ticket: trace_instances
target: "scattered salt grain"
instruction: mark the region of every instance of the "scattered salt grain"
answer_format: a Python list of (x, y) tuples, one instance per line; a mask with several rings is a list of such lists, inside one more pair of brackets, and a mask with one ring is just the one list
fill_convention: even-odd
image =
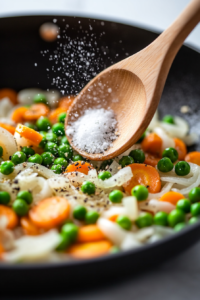
[(102, 153), (109, 148), (112, 147), (112, 143), (117, 137), (115, 133), (117, 122), (115, 118), (114, 112), (111, 110), (106, 110), (101, 108), (99, 109), (87, 109), (83, 115), (76, 121), (68, 126), (66, 132), (68, 136), (72, 137), (72, 142), (78, 149), (86, 151), (88, 153)]

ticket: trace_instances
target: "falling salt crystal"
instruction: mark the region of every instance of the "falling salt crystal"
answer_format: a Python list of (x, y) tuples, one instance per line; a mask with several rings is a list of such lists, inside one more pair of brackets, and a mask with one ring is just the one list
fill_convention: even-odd
[(34, 66), (37, 66), (37, 63), (35, 63)]
[(106, 110), (101, 108), (99, 109), (87, 109), (83, 115), (69, 126), (67, 128), (66, 132), (68, 136), (72, 137), (72, 142), (78, 149), (83, 150), (89, 153), (102, 153), (112, 146), (112, 142), (118, 137), (115, 134), (117, 123), (113, 110)]

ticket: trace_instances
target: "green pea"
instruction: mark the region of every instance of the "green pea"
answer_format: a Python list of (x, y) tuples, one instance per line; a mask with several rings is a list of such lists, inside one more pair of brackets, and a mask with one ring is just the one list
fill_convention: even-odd
[(129, 156), (131, 156), (134, 160), (135, 163), (143, 163), (145, 160), (145, 155), (143, 151), (139, 149), (134, 149), (136, 150), (132, 150), (129, 154)]
[(9, 204), (11, 198), (9, 193), (5, 191), (0, 191), (0, 204), (6, 205)]
[(84, 181), (81, 187), (82, 192), (87, 194), (89, 195), (94, 194), (96, 189), (95, 184), (89, 181), (85, 181), (85, 183)]
[(163, 157), (168, 157), (171, 161), (173, 164), (176, 160), (177, 162), (178, 157), (178, 153), (177, 150), (171, 147), (169, 148), (167, 148), (163, 151), (162, 156)]
[(66, 144), (70, 145), (68, 140), (66, 136), (63, 136), (60, 141), (61, 146), (62, 144)]
[(7, 175), (11, 174), (14, 170), (14, 166), (13, 162), (9, 161), (4, 161), (6, 162), (2, 162), (0, 166), (0, 171), (2, 174)]
[(73, 217), (78, 220), (84, 220), (85, 218), (86, 212), (87, 214), (87, 210), (84, 206), (80, 205), (78, 205), (74, 208), (73, 213)]
[(43, 159), (42, 158), (39, 154), (35, 153), (37, 154), (33, 154), (35, 155), (29, 157), (28, 160), (28, 162), (40, 164), (42, 164)]
[(135, 223), (138, 228), (142, 228), (151, 226), (152, 224), (153, 226), (153, 220), (154, 222), (153, 216), (149, 213), (145, 213), (141, 215), (136, 219)]
[(118, 216), (116, 220), (116, 223), (121, 227), (126, 230), (130, 230), (132, 226), (131, 220), (127, 217), (125, 216), (120, 215), (122, 216)]
[(112, 159), (110, 160), (103, 161), (100, 167), (100, 170), (104, 170), (110, 166), (112, 164), (113, 160)]
[(85, 159), (80, 155), (75, 155), (72, 157), (72, 161), (76, 162), (77, 161), (84, 161)]
[(187, 199), (182, 199), (178, 201), (176, 205), (176, 208), (181, 210), (185, 213), (189, 213), (190, 211), (191, 204), (189, 200)]
[(196, 217), (191, 217), (189, 221), (188, 220), (188, 224), (192, 225), (193, 224), (197, 223), (199, 221), (199, 217), (195, 216)]
[(67, 223), (69, 224), (64, 224), (61, 229), (61, 232), (64, 236), (65, 234), (70, 242), (75, 242), (77, 238), (78, 234), (79, 227), (72, 223)]
[(0, 145), (0, 157), (4, 156), (3, 155), (3, 149)]
[(52, 163), (53, 165), (53, 163), (55, 159), (55, 157), (52, 153), (48, 152), (45, 152), (41, 154), (42, 160), (42, 164), (45, 166), (50, 166)]
[(49, 152), (53, 154), (55, 156), (59, 155), (58, 154), (58, 148), (56, 143), (48, 142), (45, 146), (44, 150), (45, 152)]
[(145, 186), (141, 185), (138, 185), (134, 187), (131, 191), (132, 196), (135, 196), (138, 201), (142, 201), (147, 199), (148, 195), (148, 190)]
[(200, 203), (195, 203), (191, 205), (191, 209), (190, 209), (192, 216), (199, 216), (200, 214)]
[(123, 167), (125, 167), (126, 166), (134, 163), (134, 159), (130, 156), (124, 156), (119, 160), (119, 164)]
[(121, 203), (123, 197), (123, 193), (121, 191), (117, 190), (113, 190), (113, 191), (109, 193), (109, 200), (114, 203)]
[(167, 226), (168, 224), (168, 214), (165, 212), (161, 212), (161, 211), (157, 213), (156, 213), (154, 217), (154, 224), (156, 225), (163, 226)]
[(173, 165), (173, 164), (169, 158), (167, 157), (165, 157), (160, 160), (159, 161), (157, 165), (158, 170), (162, 172), (168, 172), (172, 170), (174, 166)]
[(163, 117), (162, 121), (166, 123), (173, 124), (175, 124), (174, 119), (172, 115), (167, 115)]
[(112, 177), (111, 173), (108, 171), (103, 171), (98, 174), (98, 178), (104, 181), (105, 180), (110, 178), (111, 177)]
[(55, 174), (61, 174), (63, 172), (63, 168), (62, 165), (58, 164), (53, 164), (53, 167), (52, 165), (51, 170), (53, 170)]
[(58, 116), (58, 122), (63, 123), (65, 123), (65, 118), (66, 120), (67, 113), (64, 112), (62, 113)]
[(56, 165), (60, 165), (64, 168), (65, 168), (69, 165), (68, 164), (67, 160), (61, 157), (60, 157), (56, 159), (55, 158), (54, 164)]
[(182, 210), (178, 209), (175, 209), (169, 213), (168, 218), (168, 222), (170, 227), (174, 227), (176, 224), (180, 223), (185, 222), (185, 214)]
[(46, 117), (42, 117), (44, 116), (40, 117), (37, 121), (36, 124), (39, 130), (46, 131), (47, 131), (51, 128), (51, 124), (50, 120)]
[(62, 123), (57, 123), (53, 125), (52, 128), (52, 132), (56, 134), (58, 136), (63, 136), (65, 135), (65, 131), (64, 124)]
[(56, 250), (59, 251), (63, 251), (70, 246), (71, 242), (69, 238), (69, 236), (64, 233), (60, 233), (60, 243), (57, 247)]
[(24, 191), (20, 191), (17, 195), (17, 199), (23, 199), (27, 204), (31, 204), (33, 201), (33, 197), (31, 193), (29, 191), (25, 190)]
[(186, 227), (186, 225), (183, 221), (182, 223), (179, 223), (174, 226), (174, 231), (178, 232), (182, 230), (182, 229)]
[(16, 199), (13, 204), (12, 207), (16, 214), (20, 216), (23, 216), (27, 214), (29, 209), (28, 204), (22, 199)]
[(33, 102), (37, 104), (40, 103), (47, 104), (47, 100), (44, 94), (41, 94), (40, 93), (36, 94), (33, 98)]
[(99, 213), (98, 213), (95, 211), (88, 211), (85, 216), (85, 222), (88, 224), (94, 224), (98, 221), (97, 220), (99, 217), (100, 216)]
[(175, 173), (179, 176), (185, 176), (189, 174), (190, 172), (190, 166), (187, 162), (183, 161), (179, 161), (175, 166)]
[(19, 151), (15, 152), (12, 156), (11, 161), (16, 165), (22, 163), (26, 161), (26, 156), (22, 151)]
[(189, 193), (189, 199), (191, 202), (192, 203), (199, 202), (200, 200), (200, 188), (198, 187), (194, 187), (196, 188), (192, 188)]
[(48, 143), (49, 142), (56, 143), (57, 144), (58, 143), (58, 139), (55, 133), (50, 132), (46, 133), (46, 136), (45, 137)]
[(64, 144), (63, 144), (59, 146), (58, 149), (58, 153), (59, 157), (62, 157), (68, 160), (72, 158), (73, 152), (73, 151), (70, 145)]
[(26, 155), (27, 158), (35, 154), (34, 148), (33, 150), (31, 147), (29, 147), (26, 146), (22, 148), (22, 152)]
[(26, 122), (25, 121), (24, 126), (25, 126), (32, 129), (36, 131), (38, 131), (38, 129), (36, 125), (32, 123)]
[(43, 136), (42, 140), (39, 145), (39, 147), (44, 149), (45, 146), (47, 142), (46, 137)]

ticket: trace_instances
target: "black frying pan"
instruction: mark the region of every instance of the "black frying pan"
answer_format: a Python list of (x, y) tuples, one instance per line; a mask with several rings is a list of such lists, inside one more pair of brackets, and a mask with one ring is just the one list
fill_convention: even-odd
[[(112, 22), (84, 18), (60, 16), (28, 16), (24, 17), (0, 18), (0, 88), (8, 87), (18, 90), (25, 88), (36, 87), (46, 89), (58, 87), (66, 93), (78, 93), (83, 86), (97, 73), (106, 67), (142, 49), (156, 38), (157, 34), (135, 27)], [(47, 291), (64, 289), (70, 290), (75, 284), (77, 290), (83, 285), (87, 287), (101, 281), (107, 282), (112, 278), (120, 277), (126, 274), (136, 274), (140, 270), (156, 264), (186, 249), (200, 238), (200, 224), (195, 224), (178, 233), (153, 244), (137, 249), (96, 259), (84, 261), (74, 261), (59, 263), (0, 265), (0, 293), (22, 291), (26, 288), (32, 292), (41, 288)], [(191, 112), (185, 116), (192, 126), (198, 121), (200, 96), (200, 54), (188, 48), (183, 46), (176, 57), (169, 74), (159, 108), (161, 115), (168, 114), (180, 114), (180, 106), (185, 105), (191, 106)], [(60, 44), (69, 44), (69, 40), (78, 41), (84, 41), (83, 51), (92, 53), (89, 69), (82, 65), (83, 72), (73, 63), (59, 69), (64, 57), (70, 57), (74, 49), (61, 46)], [(38, 30), (40, 25), (57, 18), (57, 23), (61, 29), (61, 37), (58, 42), (46, 43), (39, 37)], [(55, 66), (55, 60), (49, 61), (50, 54), (56, 55), (57, 48), (59, 57), (57, 66), (52, 72), (52, 66)], [(60, 77), (56, 86), (51, 78)], [(44, 56), (40, 53), (46, 49), (50, 51)], [(66, 71), (73, 74), (72, 78), (65, 75)], [(67, 86), (63, 88), (65, 80), (69, 81)], [(77, 62), (81, 62), (75, 52)], [(199, 143), (194, 149), (200, 149)], [(66, 28), (68, 23), (67, 31), (63, 32)]]

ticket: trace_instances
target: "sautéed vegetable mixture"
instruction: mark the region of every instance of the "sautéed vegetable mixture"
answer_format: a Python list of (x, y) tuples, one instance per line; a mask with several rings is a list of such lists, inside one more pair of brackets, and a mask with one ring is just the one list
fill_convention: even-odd
[[(160, 121), (157, 112), (148, 128), (137, 143), (124, 153), (112, 160), (100, 162), (88, 161), (72, 149), (66, 137), (64, 124), (67, 112), (74, 100), (73, 96), (61, 97), (58, 91), (44, 91), (36, 89), (29, 89), (23, 90), (18, 93), (10, 89), (0, 89), (0, 253), (0, 262), (53, 261), (76, 259), (88, 259), (131, 249), (155, 242), (169, 235), (173, 234), (198, 221), (200, 216), (200, 152), (193, 152), (187, 153), (187, 146), (195, 143), (198, 138), (195, 134), (189, 134), (189, 127), (185, 120), (177, 116), (167, 115)], [(79, 137), (76, 127), (71, 132), (72, 136)], [(85, 143), (84, 147), (93, 147), (82, 141), (76, 143)], [(107, 113), (102, 109), (102, 114)]]

